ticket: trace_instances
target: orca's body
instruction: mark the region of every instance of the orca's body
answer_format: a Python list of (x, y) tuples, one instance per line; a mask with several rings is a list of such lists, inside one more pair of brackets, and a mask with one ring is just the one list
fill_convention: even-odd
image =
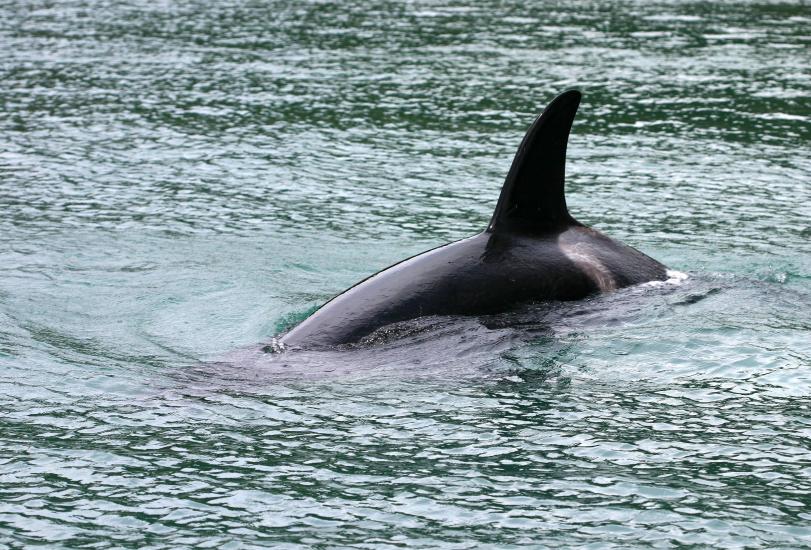
[(665, 266), (642, 253), (581, 224), (572, 218), (567, 209), (564, 192), (564, 168), (568, 137), (581, 95), (571, 89), (557, 97), (531, 126), (518, 151), (504, 185), (489, 228), (478, 235), (436, 248), (396, 264), (357, 284), (323, 305), (317, 312), (279, 339), (283, 347), (304, 348), (321, 348), (356, 342), (382, 326), (427, 315), (483, 315), (503, 312), (523, 303), (557, 300), (577, 300), (594, 293), (667, 278)]

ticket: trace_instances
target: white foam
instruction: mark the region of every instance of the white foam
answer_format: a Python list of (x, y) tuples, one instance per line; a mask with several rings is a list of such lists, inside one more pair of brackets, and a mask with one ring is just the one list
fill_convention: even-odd
[(668, 285), (672, 285), (677, 286), (683, 284), (683, 282), (689, 278), (689, 274), (682, 272), (668, 269), (666, 271), (667, 279), (663, 281), (651, 281), (643, 284), (640, 286), (658, 287)]

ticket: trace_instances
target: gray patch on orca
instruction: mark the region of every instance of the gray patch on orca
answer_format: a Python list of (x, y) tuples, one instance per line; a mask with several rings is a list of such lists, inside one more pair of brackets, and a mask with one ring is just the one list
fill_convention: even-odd
[(616, 281), (611, 272), (589, 249), (590, 247), (585, 243), (575, 243), (571, 244), (560, 244), (560, 251), (585, 274), (589, 277), (602, 292), (612, 291), (618, 288)]

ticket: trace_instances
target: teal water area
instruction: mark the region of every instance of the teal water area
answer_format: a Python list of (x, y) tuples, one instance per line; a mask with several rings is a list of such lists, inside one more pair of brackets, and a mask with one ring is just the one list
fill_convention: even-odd
[[(811, 546), (811, 47), (811, 11), (805, 2), (510, 2), (357, 2), (0, 2), (0, 548), (209, 548), (572, 548), (797, 548)], [(633, 288), (575, 303), (530, 307), (509, 320), (428, 319), (353, 351), (268, 355), (259, 346), (341, 290), (396, 260), (484, 229), (523, 131), (555, 93), (576, 85), (585, 95), (569, 146), (568, 202), (575, 217), (689, 275), (681, 284)]]

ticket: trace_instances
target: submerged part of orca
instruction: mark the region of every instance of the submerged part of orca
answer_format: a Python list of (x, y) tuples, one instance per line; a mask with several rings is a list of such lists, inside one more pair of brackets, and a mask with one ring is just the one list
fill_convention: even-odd
[(519, 148), (508, 174), (489, 226), (480, 234), (433, 249), (395, 264), (364, 280), (327, 302), (310, 317), (278, 339), (276, 348), (322, 348), (357, 342), (382, 326), (430, 315), (488, 315), (507, 311), (519, 305), (532, 302), (577, 300), (597, 292), (603, 292), (650, 281), (667, 279), (666, 267), (648, 256), (577, 222), (568, 212), (564, 190), (566, 149), (569, 134), (581, 97), (577, 90), (569, 90), (556, 97), (530, 127)]

